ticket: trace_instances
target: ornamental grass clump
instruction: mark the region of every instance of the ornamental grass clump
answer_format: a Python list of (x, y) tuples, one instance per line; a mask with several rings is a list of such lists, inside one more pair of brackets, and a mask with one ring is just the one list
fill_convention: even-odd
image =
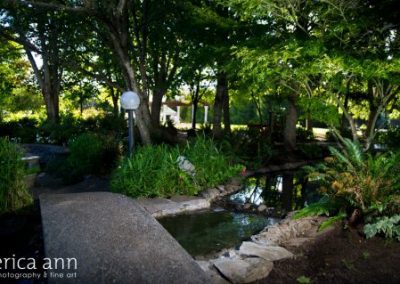
[(15, 144), (4, 138), (0, 138), (0, 214), (11, 212), (28, 205), (32, 203), (32, 197), (27, 188), (25, 181), (25, 164), (21, 159), (23, 155), (21, 149)]
[[(363, 222), (366, 224), (385, 224), (381, 220), (391, 221), (395, 227), (397, 219), (390, 218), (400, 213), (400, 181), (398, 173), (400, 172), (400, 154), (391, 152), (374, 155), (363, 152), (362, 147), (348, 139), (344, 139), (342, 149), (330, 148), (331, 156), (325, 159), (325, 163), (320, 164), (315, 167), (308, 167), (309, 174), (309, 178), (319, 180), (322, 184), (320, 191), (324, 197), (317, 203), (305, 208), (297, 213), (297, 217), (302, 217), (308, 215), (319, 215), (324, 214), (332, 216), (329, 222), (346, 219), (351, 226)], [(378, 233), (381, 232), (379, 225), (375, 230), (369, 226), (365, 226), (367, 236), (372, 238), (374, 232)]]
[[(217, 185), (238, 174), (241, 170), (241, 166), (233, 165), (223, 153), (217, 148), (212, 140), (207, 140), (203, 138), (199, 138), (181, 147), (173, 147), (165, 145), (139, 147), (131, 157), (124, 158), (113, 174), (111, 182), (111, 187), (113, 191), (133, 197), (137, 197), (141, 196), (148, 197), (180, 195), (196, 195), (201, 189)], [(186, 157), (190, 163), (194, 164), (195, 170), (194, 174), (180, 169), (177, 161), (180, 156)]]

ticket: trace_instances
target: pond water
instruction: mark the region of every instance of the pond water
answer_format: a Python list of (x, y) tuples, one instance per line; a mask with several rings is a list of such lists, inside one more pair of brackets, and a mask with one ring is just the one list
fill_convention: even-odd
[(236, 213), (223, 210), (215, 210), (191, 214), (185, 214), (159, 219), (159, 221), (170, 234), (185, 248), (187, 252), (193, 256), (203, 256), (217, 252), (224, 248), (229, 248), (237, 246), (243, 241), (249, 239), (252, 235), (257, 233), (266, 227), (277, 223), (279, 219), (265, 217), (260, 215), (244, 213)]
[[(256, 234), (266, 227), (279, 222), (280, 218), (272, 218), (267, 216), (277, 216), (281, 217), (286, 212), (301, 208), (306, 204), (318, 200), (319, 196), (315, 193), (319, 185), (314, 181), (309, 181), (304, 174), (299, 171), (287, 171), (248, 178), (243, 185), (243, 189), (237, 193), (227, 197), (217, 203), (224, 208), (231, 208), (234, 212), (227, 211), (221, 208), (211, 211), (207, 211), (162, 218), (159, 221), (174, 238), (193, 256), (206, 256), (217, 252), (225, 248), (231, 248), (241, 244), (242, 241), (247, 240), (253, 235)], [(260, 214), (253, 214), (250, 212), (257, 212), (257, 208), (263, 204), (275, 210), (269, 211), (265, 211)], [(250, 203), (247, 210), (238, 209)]]
[(246, 180), (242, 190), (228, 197), (227, 201), (234, 204), (244, 204), (248, 203), (257, 206), (263, 204), (286, 212), (302, 208), (307, 204), (313, 203), (319, 199), (319, 196), (317, 192), (319, 185), (318, 181), (311, 181), (307, 179), (305, 173), (298, 171), (287, 171), (283, 172), (273, 173), (270, 174), (251, 177)]

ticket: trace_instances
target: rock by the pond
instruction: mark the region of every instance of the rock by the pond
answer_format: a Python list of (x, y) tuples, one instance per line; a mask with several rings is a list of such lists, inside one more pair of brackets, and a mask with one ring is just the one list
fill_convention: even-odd
[(207, 199), (208, 200), (212, 200), (219, 196), (220, 196), (220, 192), (219, 190), (215, 188), (211, 188), (211, 189), (204, 190), (201, 194), (201, 196)]
[(243, 205), (243, 209), (245, 210), (249, 210), (252, 206), (252, 204), (248, 203), (247, 203)]
[(263, 204), (261, 205), (257, 208), (258, 213), (259, 212), (263, 212), (267, 210), (267, 206)]
[(152, 216), (157, 218), (165, 216), (173, 215), (185, 212), (206, 209), (210, 207), (210, 202), (206, 199), (197, 197), (189, 196), (175, 196), (170, 199), (162, 198), (138, 198), (137, 201), (145, 210), (149, 212)]
[(217, 188), (220, 192), (221, 193), (223, 193), (225, 191), (225, 187), (222, 185), (218, 185)]
[(218, 272), (214, 267), (209, 261), (196, 261), (197, 263), (203, 270), (211, 279), (211, 283), (216, 284), (229, 284), (229, 282), (224, 279)]
[[(54, 269), (47, 272), (65, 273), (76, 272), (76, 278), (72, 279), (73, 283), (210, 283), (210, 279), (192, 258), (160, 224), (134, 200), (121, 195), (107, 192), (93, 192), (89, 193), (57, 194), (40, 195), (45, 253), (47, 258), (73, 258), (77, 260), (77, 268)], [(48, 283), (71, 283), (71, 278), (50, 278)]]
[(178, 156), (177, 161), (179, 168), (183, 171), (193, 176), (195, 175), (196, 169), (195, 171), (195, 166), (184, 156)]
[(225, 186), (226, 192), (230, 194), (235, 192), (239, 190), (241, 187), (240, 185), (236, 185), (228, 184), (229, 185)]
[(257, 244), (253, 242), (243, 242), (241, 246), (240, 245), (239, 253), (243, 256), (256, 256), (265, 259), (265, 260), (274, 261), (282, 259), (289, 258), (293, 257), (293, 254), (289, 251), (282, 247), (276, 246), (263, 246), (259, 244)]
[(296, 220), (288, 219), (279, 224), (268, 228), (258, 234), (251, 237), (252, 241), (259, 244), (264, 245), (281, 245), (286, 243), (296, 238), (301, 237), (311, 237), (315, 236), (318, 232), (318, 228), (319, 226), (325, 218), (323, 217), (309, 217)]
[(256, 281), (264, 278), (268, 276), (271, 271), (273, 267), (273, 263), (264, 259), (256, 257), (257, 258), (248, 258), (244, 259), (238, 258), (220, 258), (213, 261), (214, 265), (218, 270), (222, 274), (233, 283), (248, 283)]

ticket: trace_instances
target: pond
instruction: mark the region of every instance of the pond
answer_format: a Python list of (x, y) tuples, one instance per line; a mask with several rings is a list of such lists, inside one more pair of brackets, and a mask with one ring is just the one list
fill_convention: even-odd
[[(301, 208), (306, 204), (318, 200), (316, 192), (318, 184), (307, 179), (304, 174), (299, 171), (286, 171), (248, 178), (245, 182), (242, 190), (235, 194), (226, 197), (216, 202), (219, 208), (213, 210), (162, 218), (159, 221), (174, 238), (193, 256), (205, 256), (218, 252), (225, 248), (230, 248), (240, 245), (242, 241), (247, 240), (253, 235), (258, 233), (266, 227), (277, 223), (286, 212)], [(257, 210), (261, 205), (274, 209), (263, 211)], [(229, 208), (230, 211), (224, 210)]]
[(185, 248), (187, 252), (193, 256), (203, 256), (218, 252), (224, 248), (230, 248), (239, 245), (243, 241), (249, 239), (252, 235), (257, 233), (266, 227), (276, 223), (280, 220), (259, 215), (246, 213), (236, 213), (218, 209), (213, 211), (198, 212), (193, 214), (185, 214), (159, 219), (159, 221), (170, 234)]

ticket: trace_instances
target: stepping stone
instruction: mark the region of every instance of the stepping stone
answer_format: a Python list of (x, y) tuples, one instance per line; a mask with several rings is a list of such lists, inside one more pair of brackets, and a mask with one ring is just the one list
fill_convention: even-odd
[(218, 270), (222, 274), (227, 278), (233, 283), (250, 283), (267, 277), (272, 270), (274, 264), (270, 261), (265, 260), (261, 258), (248, 258), (244, 259), (236, 258), (220, 258), (213, 261), (214, 265)]
[[(85, 193), (61, 194), (49, 194), (40, 196), (40, 201), (44, 240), (45, 254), (46, 258), (76, 258), (77, 267), (60, 267), (47, 270), (49, 276), (48, 283), (180, 283), (210, 283), (210, 279), (194, 260), (158, 222), (134, 200), (122, 195), (106, 192), (89, 192)], [(64, 276), (68, 273), (77, 273), (71, 279)], [(51, 274), (60, 276), (60, 272), (64, 274), (63, 278), (57, 277), (51, 277)]]
[(239, 254), (243, 256), (256, 256), (264, 259), (270, 261), (274, 261), (287, 258), (292, 258), (293, 254), (289, 251), (282, 247), (278, 246), (265, 246), (251, 242), (243, 242), (239, 250)]

